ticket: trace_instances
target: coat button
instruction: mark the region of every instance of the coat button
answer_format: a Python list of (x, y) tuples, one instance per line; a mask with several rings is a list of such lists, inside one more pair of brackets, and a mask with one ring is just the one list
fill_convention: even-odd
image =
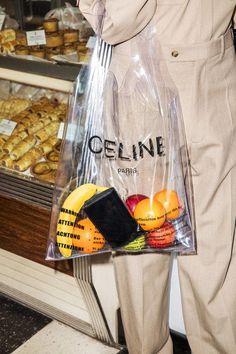
[(179, 52), (175, 50), (173, 51), (172, 51), (171, 55), (174, 57), (178, 57), (179, 53)]

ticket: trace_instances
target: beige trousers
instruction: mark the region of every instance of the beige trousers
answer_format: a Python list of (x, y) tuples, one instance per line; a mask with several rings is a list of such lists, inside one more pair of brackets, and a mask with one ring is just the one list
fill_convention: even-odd
[[(163, 51), (171, 76), (179, 91), (190, 154), (195, 204), (197, 239), (197, 255), (185, 256), (178, 256), (178, 263), (184, 318), (187, 336), (193, 354), (236, 354), (236, 248), (234, 239), (236, 212), (236, 57), (229, 32), (226, 36), (200, 46), (173, 48), (180, 54), (173, 58), (169, 47), (163, 47)], [(168, 326), (169, 284), (171, 268), (171, 259), (170, 255), (150, 254), (141, 255), (117, 255), (114, 260), (119, 297), (123, 322), (129, 354), (172, 354), (172, 347)], [(119, 53), (113, 52), (117, 59)]]

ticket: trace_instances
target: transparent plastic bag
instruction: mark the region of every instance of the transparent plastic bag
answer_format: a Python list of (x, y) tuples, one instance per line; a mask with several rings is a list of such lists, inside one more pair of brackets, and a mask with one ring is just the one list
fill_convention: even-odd
[(78, 7), (74, 7), (69, 3), (65, 2), (65, 7), (57, 8), (51, 10), (45, 15), (45, 19), (52, 18), (57, 18), (59, 22), (59, 29), (65, 29), (70, 28), (78, 30), (80, 30), (83, 24), (84, 19), (83, 16)]
[(84, 255), (115, 251), (120, 252), (168, 252), (195, 253), (193, 199), (188, 157), (184, 129), (178, 95), (161, 57), (156, 30), (149, 24), (142, 32), (130, 41), (131, 54), (122, 60), (127, 60), (125, 74), (121, 75), (119, 69), (120, 62), (116, 63), (117, 53), (109, 66), (111, 47), (102, 42), (98, 37), (90, 65), (81, 71), (70, 99), (70, 109), (57, 181), (55, 188), (47, 253), (47, 259), (58, 259), (79, 257)]
[(7, 15), (4, 7), (0, 6), (0, 15), (6, 16), (4, 20), (2, 29), (12, 29), (17, 30), (19, 27), (19, 25), (17, 21), (9, 16), (10, 15)]

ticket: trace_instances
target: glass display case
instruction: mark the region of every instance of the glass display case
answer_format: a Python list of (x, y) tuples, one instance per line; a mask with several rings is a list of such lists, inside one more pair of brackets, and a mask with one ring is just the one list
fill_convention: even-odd
[[(70, 72), (71, 79), (65, 80), (58, 78), (59, 74), (55, 73), (54, 78), (49, 66), (52, 64), (46, 64), (42, 67), (35, 70), (38, 74), (34, 72), (35, 65), (31, 62), (20, 68), (13, 62), (5, 57), (0, 58), (0, 217), (2, 226), (0, 230), (0, 248), (48, 267), (59, 270), (69, 275), (73, 275), (73, 269), (72, 262), (64, 262), (58, 263), (45, 261), (45, 254), (52, 202), (53, 188), (59, 160), (60, 145), (66, 120), (68, 96), (73, 85), (73, 81), (78, 74), (79, 68), (73, 73), (74, 78)], [(14, 242), (12, 242), (12, 235), (14, 235)]]
[(2, 1), (0, 7), (0, 54), (17, 58), (32, 60), (35, 62), (66, 63), (80, 64), (87, 63), (90, 57), (91, 45), (90, 37), (94, 37), (94, 33), (91, 27), (85, 19), (74, 1), (67, 2), (61, 1), (48, 1), (18, 0), (16, 1)]
[(62, 0), (1, 0), (1, 7), (5, 9), (6, 13), (12, 18), (16, 20), (19, 25), (19, 29), (29, 29), (33, 28), (37, 25), (41, 24), (45, 15), (51, 10), (65, 7), (67, 3), (75, 7), (76, 5), (76, 0), (66, 0), (68, 1)]
[[(0, 69), (0, 190), (4, 194), (11, 195), (24, 200), (29, 200), (38, 205), (50, 208), (53, 186), (57, 170), (61, 140), (66, 119), (68, 95), (77, 76), (83, 66), (87, 65), (92, 51), (91, 40), (95, 34), (76, 6), (76, 1), (42, 1), (26, 0), (14, 1), (1, 1), (0, 13)], [(7, 181), (12, 184), (8, 189)]]
[[(66, 121), (68, 99), (74, 82), (83, 66), (87, 64), (92, 50), (91, 39), (94, 35), (91, 28), (75, 7), (75, 1), (1, 1), (0, 8), (0, 48), (0, 226), (0, 288), (3, 293), (51, 317), (68, 324), (110, 345), (118, 345), (118, 319), (117, 315), (119, 307), (113, 271), (110, 258), (96, 257), (84, 257), (80, 260), (57, 262), (45, 261), (45, 256), (50, 218), (55, 177), (59, 160), (59, 152)], [(107, 302), (106, 286), (108, 280), (111, 299)], [(30, 41), (38, 39), (37, 34), (40, 40), (44, 39), (44, 44)]]

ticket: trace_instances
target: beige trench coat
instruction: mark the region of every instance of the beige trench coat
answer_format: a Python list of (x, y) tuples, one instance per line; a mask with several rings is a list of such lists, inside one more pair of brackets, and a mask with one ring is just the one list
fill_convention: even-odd
[[(136, 35), (149, 23), (154, 24), (159, 34), (163, 55), (172, 78), (179, 92), (191, 161), (191, 168), (194, 191), (198, 248), (197, 255), (178, 257), (178, 262), (183, 309), (186, 332), (193, 354), (236, 354), (236, 247), (235, 242), (236, 198), (236, 60), (230, 28), (234, 25), (236, 0), (105, 0), (106, 14), (103, 31), (103, 39), (114, 45), (112, 62), (110, 67), (120, 84), (131, 63), (131, 45)], [(172, 345), (169, 334), (168, 321), (169, 277), (171, 260), (168, 255), (148, 254), (149, 255), (117, 256), (114, 261), (123, 322), (129, 354), (137, 354), (172, 353)], [(94, 25), (97, 0), (80, 0), (80, 8), (89, 21)]]

